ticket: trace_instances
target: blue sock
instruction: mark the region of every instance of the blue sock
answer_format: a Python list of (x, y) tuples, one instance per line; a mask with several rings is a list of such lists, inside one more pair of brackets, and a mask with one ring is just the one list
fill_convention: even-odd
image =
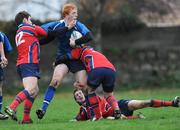
[(0, 113), (2, 109), (2, 101), (3, 97), (1, 95), (0, 98)]
[(48, 107), (49, 103), (50, 103), (54, 96), (55, 90), (57, 89), (53, 88), (55, 87), (49, 86), (46, 91), (43, 103), (42, 110), (46, 111)]

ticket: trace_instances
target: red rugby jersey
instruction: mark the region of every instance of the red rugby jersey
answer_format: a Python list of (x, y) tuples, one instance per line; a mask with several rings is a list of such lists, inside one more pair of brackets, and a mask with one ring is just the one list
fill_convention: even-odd
[(34, 26), (27, 24), (22, 24), (18, 26), (18, 28), (15, 39), (18, 52), (17, 65), (23, 64), (30, 63), (38, 64), (40, 59), (40, 48), (39, 41), (38, 37), (43, 36), (47, 36), (47, 32), (42, 28), (39, 26)]
[(92, 70), (92, 69), (105, 67), (106, 68), (110, 68), (114, 70), (115, 72), (115, 68), (111, 62), (102, 54), (101, 53), (94, 50), (92, 49), (94, 48), (90, 48), (86, 47), (84, 48), (76, 48), (71, 51), (72, 60), (73, 59), (77, 59), (81, 58), (80, 59), (84, 64), (86, 68), (87, 73), (88, 72)]
[[(100, 106), (100, 109), (102, 113), (103, 118), (106, 118), (110, 116), (114, 116), (113, 115), (114, 110), (113, 109), (104, 98), (99, 97), (100, 104), (99, 102)], [(80, 109), (80, 110), (77, 116), (76, 117), (76, 118), (78, 121), (87, 120), (90, 118), (90, 108), (89, 107), (85, 107), (81, 106)]]

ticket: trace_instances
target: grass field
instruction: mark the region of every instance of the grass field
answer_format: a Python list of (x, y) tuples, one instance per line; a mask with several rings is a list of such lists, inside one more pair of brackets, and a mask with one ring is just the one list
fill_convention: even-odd
[[(35, 114), (35, 110), (40, 107), (42, 103), (43, 97), (44, 96), (40, 95), (35, 102), (31, 113), (34, 123), (29, 125), (20, 125), (10, 119), (5, 121), (0, 121), (0, 130), (73, 130), (129, 130), (180, 130), (180, 125), (179, 121), (180, 117), (180, 108), (158, 108), (152, 109), (154, 108), (147, 108), (134, 113), (142, 112), (146, 117), (146, 119), (126, 120), (103, 120), (96, 122), (91, 122), (87, 121), (81, 122), (69, 122), (69, 120), (73, 118), (76, 114), (78, 110), (78, 107), (73, 100), (71, 93), (57, 93), (53, 101), (50, 105), (45, 117), (45, 118), (39, 122)], [(117, 99), (123, 98), (134, 99), (149, 99), (153, 98), (164, 99), (168, 100), (173, 98), (177, 95), (180, 95), (180, 89), (169, 89), (143, 90), (137, 89), (139, 90), (135, 90), (126, 92), (115, 92)], [(9, 96), (4, 96), (4, 105), (8, 104), (12, 101), (13, 97)], [(21, 119), (22, 117), (22, 104), (18, 110), (18, 118)]]

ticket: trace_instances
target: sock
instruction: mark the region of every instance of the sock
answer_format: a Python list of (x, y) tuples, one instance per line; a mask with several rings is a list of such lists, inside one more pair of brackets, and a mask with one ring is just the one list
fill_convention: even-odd
[(0, 96), (0, 113), (2, 109), (2, 102), (3, 98), (4, 97)]
[(162, 107), (173, 106), (173, 101), (169, 101), (157, 100), (151, 100), (151, 105), (149, 106), (154, 107)]
[(90, 106), (94, 112), (94, 114), (96, 117), (96, 119), (100, 119), (102, 116), (102, 114), (100, 110), (99, 99), (96, 95), (95, 93), (90, 93), (92, 94), (88, 94), (88, 101)]
[(87, 115), (89, 119), (93, 118), (95, 115), (93, 110), (91, 106), (90, 105), (89, 101), (88, 100), (88, 96), (86, 94), (85, 98), (86, 106), (88, 106), (87, 109), (88, 107), (87, 112), (88, 115)]
[(30, 97), (24, 100), (24, 112), (23, 121), (30, 121), (31, 117), (30, 119), (30, 113), (34, 100), (34, 98), (32, 97)]
[(49, 103), (50, 103), (54, 96), (55, 90), (56, 90), (53, 86), (49, 86), (46, 91), (43, 103), (42, 110), (46, 111), (48, 107)]
[(12, 103), (10, 104), (10, 108), (14, 110), (15, 112), (16, 110), (16, 109), (20, 103), (22, 103), (26, 98), (30, 97), (29, 92), (28, 91), (24, 89), (23, 91), (19, 92), (16, 96), (16, 97)]
[(119, 107), (117, 101), (114, 96), (108, 96), (110, 97), (106, 98), (106, 100), (111, 106), (114, 110), (119, 110)]

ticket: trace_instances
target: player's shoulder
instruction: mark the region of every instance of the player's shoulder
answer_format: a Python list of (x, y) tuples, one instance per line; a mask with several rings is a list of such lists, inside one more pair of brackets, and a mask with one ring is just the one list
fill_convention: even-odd
[(5, 34), (4, 33), (0, 31), (0, 36), (4, 36)]
[(0, 40), (1, 42), (3, 38), (4, 39), (5, 34), (2, 32), (0, 32)]
[(83, 23), (77, 20), (76, 25), (77, 26), (81, 26), (79, 27), (85, 26)]

